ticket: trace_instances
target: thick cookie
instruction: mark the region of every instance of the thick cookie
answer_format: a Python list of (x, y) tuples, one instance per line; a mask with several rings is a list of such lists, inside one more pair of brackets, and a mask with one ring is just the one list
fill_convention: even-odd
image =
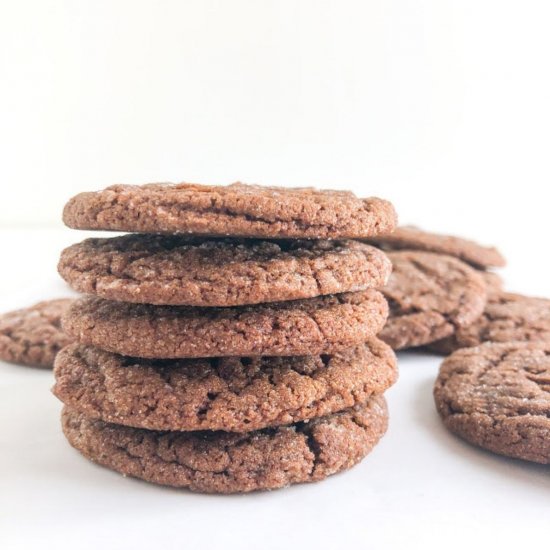
[(307, 422), (242, 434), (233, 434), (222, 432), (159, 432), (121, 426), (87, 419), (83, 414), (65, 408), (62, 415), (63, 430), (70, 444), (91, 460), (125, 475), (136, 477), (151, 482), (208, 493), (231, 493), (280, 488), (292, 484), (322, 480), (328, 476), (353, 466), (368, 454), (385, 432), (387, 427), (387, 409), (383, 397), (373, 397), (368, 404)]
[(351, 192), (299, 188), (265, 187), (238, 183), (227, 186), (213, 186), (183, 183), (178, 184), (114, 185), (101, 191), (82, 193), (72, 198), (64, 208), (63, 219), (68, 226), (79, 229), (95, 229), (153, 233), (189, 233), (198, 235), (273, 238), (357, 238), (391, 232), (396, 226), (396, 212), (389, 202), (376, 198), (359, 199)]
[(0, 359), (6, 361), (27, 365), (52, 368), (57, 351), (72, 342), (72, 338), (65, 335), (61, 329), (61, 316), (69, 307), (73, 299), (54, 299), (40, 302), (30, 307), (17, 310), (0, 315)]
[(486, 287), (481, 275), (472, 268), (456, 258), (434, 253), (411, 251), (398, 251), (387, 253), (393, 265), (393, 271), (388, 283), (382, 290), (388, 301), (390, 308), (390, 314), (387, 324), (378, 336), (395, 349), (419, 346), (435, 341), (450, 335), (458, 328), (469, 325), (480, 316), (485, 306), (487, 294)]
[(203, 306), (228, 306), (300, 299), (383, 286), (387, 282), (392, 265), (383, 251), (355, 241), (266, 241), (219, 239), (215, 240), (192, 240), (182, 236), (141, 235), (137, 234), (107, 239), (88, 239), (64, 250), (58, 266), (60, 274), (76, 290), (109, 299), (138, 303)]
[(541, 463), (550, 463), (550, 343), (524, 343), (512, 342), (499, 344), (486, 343), (477, 347), (459, 350), (446, 359), (442, 365), (434, 389), (434, 395), (437, 408), (446, 426), (453, 432), (472, 443), (499, 454)]
[(460, 348), (476, 346), (485, 342), (538, 341), (550, 342), (550, 300), (541, 298), (529, 297), (511, 293), (497, 292), (490, 294), (484, 312), (475, 322), (468, 326), (459, 328), (449, 337), (431, 344), (429, 348), (443, 354), (448, 354)]
[(472, 241), (458, 237), (429, 233), (413, 226), (400, 226), (392, 233), (375, 237), (368, 241), (387, 250), (417, 250), (444, 254), (455, 257), (479, 269), (504, 266), (506, 262), (504, 258), (496, 248), (484, 246)]
[(133, 359), (77, 344), (65, 348), (56, 358), (54, 394), (68, 406), (90, 418), (140, 428), (159, 430), (216, 430), (244, 432), (301, 421), (337, 412), (366, 402), (374, 394), (381, 394), (395, 382), (397, 375), (395, 355), (389, 346), (373, 338), (366, 344), (332, 355), (318, 356), (159, 360)]
[(384, 324), (387, 314), (387, 303), (378, 291), (370, 289), (366, 291), (313, 298), (306, 300), (228, 308), (197, 308), (181, 306), (157, 306), (109, 301), (94, 297), (88, 297), (77, 300), (63, 318), (63, 326), (66, 332), (80, 342), (120, 354), (138, 357), (159, 358), (283, 355), (303, 355), (329, 353), (358, 345), (379, 332)]

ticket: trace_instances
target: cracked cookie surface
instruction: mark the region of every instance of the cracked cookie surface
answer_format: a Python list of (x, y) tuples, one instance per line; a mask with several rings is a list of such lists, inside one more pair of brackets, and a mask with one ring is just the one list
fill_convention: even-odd
[(300, 299), (383, 286), (387, 282), (391, 269), (391, 263), (383, 252), (371, 246), (355, 241), (265, 241), (228, 239), (202, 240), (179, 236), (137, 234), (105, 239), (88, 239), (63, 250), (58, 267), (60, 274), (75, 290), (113, 300), (162, 305), (231, 306)]
[(449, 337), (430, 344), (429, 349), (444, 354), (448, 354), (460, 348), (476, 346), (485, 342), (499, 342), (522, 341), (530, 342), (543, 341), (550, 342), (550, 299), (524, 296), (517, 294), (502, 292), (489, 293), (488, 300), (484, 311), (480, 317), (471, 325), (457, 329), (455, 333)]
[(319, 356), (198, 359), (176, 360), (141, 360), (117, 355), (94, 348), (75, 344), (62, 350), (56, 361), (54, 394), (73, 410), (83, 413), (86, 417), (134, 427), (158, 430), (217, 430), (244, 432), (311, 419), (365, 403), (374, 394), (381, 394), (395, 382), (397, 375), (395, 355), (389, 346), (373, 338), (364, 345), (332, 355)]
[(64, 207), (63, 220), (70, 227), (80, 229), (96, 229), (152, 233), (188, 233), (197, 235), (272, 238), (356, 238), (391, 232), (396, 226), (396, 213), (390, 202), (377, 198), (360, 199), (350, 192), (301, 188), (268, 187), (238, 183), (226, 186), (205, 185), (182, 183), (175, 184), (114, 185), (101, 191), (82, 193), (72, 198)]
[(451, 335), (457, 328), (471, 324), (482, 314), (487, 298), (486, 284), (479, 273), (458, 259), (448, 256), (426, 252), (408, 251), (398, 251), (387, 253), (394, 267), (388, 283), (381, 291), (388, 300), (390, 311), (388, 320), (379, 337), (395, 349), (420, 346)]
[(488, 343), (472, 348), (461, 349), (450, 356), (443, 362), (434, 389), (435, 402), (439, 413), (448, 429), (475, 445), (499, 454), (546, 464), (550, 463), (550, 343), (530, 343), (513, 342), (498, 344)]
[(124, 355), (151, 358), (165, 358), (282, 355), (301, 355), (329, 353), (358, 345), (379, 332), (387, 317), (387, 302), (378, 291), (371, 289), (365, 291), (327, 296), (295, 301), (226, 308), (199, 308), (180, 306), (157, 306), (116, 302), (94, 297), (87, 297), (77, 300), (63, 317), (63, 326), (66, 332), (79, 342)]
[(209, 493), (232, 493), (281, 488), (292, 484), (322, 480), (328, 476), (352, 467), (368, 454), (384, 434), (387, 427), (387, 408), (383, 397), (373, 397), (368, 404), (306, 422), (241, 434), (221, 432), (161, 432), (127, 427), (87, 419), (84, 415), (65, 407), (62, 414), (63, 430), (70, 444), (90, 460), (123, 474), (155, 483)]
[(391, 234), (378, 236), (368, 241), (386, 250), (418, 250), (443, 254), (455, 257), (479, 269), (486, 269), (492, 267), (503, 267), (506, 263), (505, 259), (496, 248), (481, 245), (473, 241), (458, 237), (438, 234), (427, 232), (413, 226), (400, 226)]
[(62, 348), (74, 340), (63, 333), (61, 327), (61, 316), (69, 307), (73, 300), (69, 298), (42, 301), (30, 307), (19, 309), (0, 315), (0, 359), (6, 361), (25, 365), (52, 368), (57, 352)]

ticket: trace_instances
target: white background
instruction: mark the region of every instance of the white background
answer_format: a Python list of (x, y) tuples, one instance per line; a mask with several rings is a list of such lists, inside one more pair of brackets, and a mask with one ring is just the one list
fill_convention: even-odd
[[(510, 261), (504, 275), (510, 289), (549, 296), (548, 228), (550, 123), (550, 5), (547, 1), (469, 0), (264, 1), (260, 0), (54, 1), (0, 1), (0, 241), (4, 261), (0, 276), (0, 305), (3, 310), (68, 292), (54, 274), (58, 250), (84, 236), (61, 228), (62, 204), (77, 191), (98, 189), (115, 182), (188, 181), (211, 183), (249, 182), (353, 189), (361, 195), (379, 195), (393, 200), (403, 221), (499, 245)], [(550, 510), (548, 469), (493, 457), (459, 442), (442, 429), (431, 403), (431, 386), (440, 360), (414, 354), (402, 356), (400, 381), (389, 395), (392, 418), (389, 434), (371, 456), (355, 470), (321, 484), (260, 495), (226, 498), (197, 496), (125, 480), (85, 462), (64, 443), (57, 423), (58, 403), (48, 394), (52, 373), (0, 365), (0, 547), (5, 548), (195, 548), (368, 547), (446, 547), (545, 544)]]

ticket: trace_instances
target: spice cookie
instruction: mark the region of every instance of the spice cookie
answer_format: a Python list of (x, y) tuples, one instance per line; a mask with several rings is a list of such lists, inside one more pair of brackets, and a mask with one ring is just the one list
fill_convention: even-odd
[(468, 326), (458, 328), (453, 335), (430, 345), (430, 349), (446, 355), (460, 348), (476, 346), (484, 342), (539, 341), (545, 341), (550, 342), (550, 299), (531, 297), (516, 294), (501, 292), (496, 292), (489, 295), (486, 307), (482, 314), (475, 322)]
[(73, 340), (62, 332), (60, 319), (62, 315), (69, 307), (73, 299), (54, 299), (40, 302), (30, 307), (13, 311), (0, 315), (0, 359), (6, 361), (27, 365), (51, 368), (57, 352)]
[(456, 258), (439, 254), (414, 251), (398, 251), (387, 253), (393, 265), (393, 271), (388, 283), (382, 290), (389, 303), (390, 311), (388, 321), (379, 336), (393, 348), (398, 349), (423, 345), (450, 335), (458, 328), (469, 325), (480, 316), (485, 306), (487, 294), (485, 284), (480, 274), (472, 268)]
[(477, 271), (482, 277), (485, 282), (487, 289), (488, 296), (494, 293), (499, 293), (503, 291), (504, 284), (503, 280), (500, 275), (494, 272), (490, 271)]
[(177, 184), (114, 185), (101, 191), (81, 193), (70, 200), (64, 208), (63, 221), (70, 227), (78, 229), (93, 229), (151, 233), (186, 233), (211, 236), (230, 236), (269, 238), (357, 238), (392, 232), (396, 224), (396, 214), (392, 205), (383, 199), (375, 198), (361, 199), (347, 191), (318, 190), (311, 188), (264, 187), (239, 183), (227, 186), (217, 186), (182, 183)]
[(473, 241), (457, 237), (430, 233), (413, 226), (400, 226), (392, 233), (375, 237), (368, 240), (374, 244), (386, 250), (417, 250), (444, 254), (455, 257), (479, 269), (504, 266), (506, 262), (504, 258), (496, 248), (481, 245)]
[(288, 357), (225, 358), (174, 360), (140, 360), (113, 354), (91, 347), (75, 344), (62, 350), (56, 361), (54, 394), (73, 410), (81, 412), (86, 417), (129, 426), (157, 430), (218, 430), (244, 432), (292, 423), (322, 416), (365, 403), (374, 394), (381, 394), (394, 383), (397, 377), (396, 358), (391, 348), (379, 340), (373, 339), (359, 347), (348, 349), (333, 355)]
[(387, 409), (383, 397), (373, 397), (368, 404), (307, 422), (241, 434), (221, 432), (160, 432), (127, 427), (88, 419), (80, 413), (64, 408), (62, 416), (63, 430), (70, 444), (90, 460), (123, 474), (159, 484), (209, 493), (233, 493), (280, 488), (292, 484), (322, 480), (328, 476), (351, 467), (367, 455), (385, 433), (387, 426)]
[(447, 428), (468, 441), (495, 453), (546, 464), (550, 463), (550, 343), (530, 343), (513, 342), (497, 344), (488, 343), (472, 348), (463, 349), (454, 353), (443, 362), (434, 389), (434, 395), (437, 408)]
[(157, 358), (281, 355), (301, 355), (330, 353), (360, 344), (380, 332), (387, 316), (387, 302), (378, 291), (371, 289), (365, 291), (320, 297), (304, 300), (228, 308), (197, 308), (181, 306), (157, 306), (109, 301), (94, 297), (87, 297), (77, 300), (63, 318), (63, 326), (66, 332), (80, 342), (120, 354), (138, 357)]
[(300, 299), (383, 286), (387, 282), (392, 265), (383, 251), (356, 241), (263, 241), (224, 239), (212, 240), (197, 240), (179, 236), (134, 234), (107, 239), (88, 239), (64, 250), (58, 266), (60, 274), (76, 290), (114, 300), (162, 305), (229, 306)]

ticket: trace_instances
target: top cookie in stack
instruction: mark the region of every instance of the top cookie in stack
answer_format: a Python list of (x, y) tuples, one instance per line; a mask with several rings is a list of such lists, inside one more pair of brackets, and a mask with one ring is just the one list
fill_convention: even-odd
[[(396, 379), (396, 363), (391, 349), (375, 338), (387, 318), (387, 303), (376, 289), (386, 285), (392, 265), (382, 251), (351, 239), (371, 237), (394, 230), (397, 218), (391, 204), (378, 198), (360, 199), (348, 192), (274, 188), (236, 184), (228, 186), (153, 184), (141, 186), (116, 185), (99, 192), (76, 195), (65, 207), (63, 220), (73, 228), (126, 231), (134, 234), (105, 239), (89, 239), (64, 250), (58, 267), (62, 276), (77, 290), (91, 295), (76, 301), (64, 317), (64, 329), (78, 342), (61, 351), (56, 361), (56, 395), (65, 403), (64, 430), (70, 442), (86, 456), (116, 470), (154, 482), (211, 492), (233, 492), (274, 488), (297, 482), (317, 480), (354, 465), (370, 450), (385, 431), (387, 415), (382, 394)], [(122, 451), (140, 442), (148, 442), (139, 454)], [(167, 442), (173, 451), (161, 452)], [(224, 454), (222, 469), (216, 462)]]

